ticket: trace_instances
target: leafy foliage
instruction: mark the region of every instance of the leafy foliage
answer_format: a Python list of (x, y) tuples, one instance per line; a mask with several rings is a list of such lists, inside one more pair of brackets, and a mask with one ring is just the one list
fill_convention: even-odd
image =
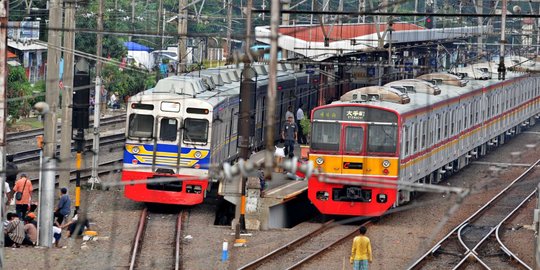
[(8, 110), (8, 115), (14, 120), (19, 118), (28, 116), (33, 104), (39, 101), (44, 101), (45, 86), (45, 82), (43, 81), (37, 83), (33, 86), (31, 85), (26, 77), (25, 70), (22, 66), (14, 67), (10, 66), (8, 75), (7, 92), (7, 96), (8, 100), (7, 104)]

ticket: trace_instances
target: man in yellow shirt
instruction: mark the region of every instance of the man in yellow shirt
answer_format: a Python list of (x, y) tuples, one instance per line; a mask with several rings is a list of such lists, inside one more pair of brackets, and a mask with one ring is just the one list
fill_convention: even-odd
[(353, 270), (368, 270), (368, 262), (371, 263), (372, 261), (372, 252), (371, 248), (370, 239), (364, 235), (367, 233), (367, 227), (361, 226), (359, 230), (360, 235), (355, 237), (353, 241), (352, 250), (350, 260), (350, 262), (353, 266)]

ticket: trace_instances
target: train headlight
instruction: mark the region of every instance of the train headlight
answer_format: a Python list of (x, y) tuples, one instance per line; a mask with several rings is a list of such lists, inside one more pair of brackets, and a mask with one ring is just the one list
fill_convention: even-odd
[(385, 194), (377, 194), (377, 197), (376, 198), (378, 203), (386, 203), (387, 201), (387, 195)]
[(325, 191), (318, 191), (316, 194), (316, 198), (319, 200), (323, 201), (327, 201), (329, 197), (329, 193)]
[(197, 151), (194, 153), (194, 157), (198, 159), (200, 159), (202, 157), (202, 153), (199, 151)]
[(386, 160), (385, 159), (382, 163), (382, 165), (384, 168), (388, 168), (391, 164), (390, 161)]
[(140, 152), (140, 148), (138, 146), (134, 146), (133, 148), (132, 146), (132, 151), (134, 154), (138, 154)]
[(315, 161), (317, 165), (322, 165), (324, 162), (324, 158), (322, 157), (318, 157)]

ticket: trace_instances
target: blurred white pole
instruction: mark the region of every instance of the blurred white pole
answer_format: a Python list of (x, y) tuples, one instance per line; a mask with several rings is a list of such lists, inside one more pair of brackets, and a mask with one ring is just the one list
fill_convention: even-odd
[(101, 78), (96, 76), (95, 83), (94, 105), (93, 132), (93, 156), (92, 163), (91, 178), (88, 180), (91, 184), (91, 189), (93, 189), (95, 184), (100, 182), (98, 174), (98, 169), (100, 137), (100, 108), (99, 104), (101, 103)]

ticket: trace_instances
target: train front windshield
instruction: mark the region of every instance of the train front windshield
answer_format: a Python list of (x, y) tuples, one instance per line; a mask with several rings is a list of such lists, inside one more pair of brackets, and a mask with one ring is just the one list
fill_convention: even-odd
[(314, 112), (312, 126), (311, 151), (318, 152), (324, 152), (336, 154), (340, 153), (346, 155), (395, 155), (397, 150), (398, 138), (397, 117), (394, 113), (373, 108), (355, 107), (331, 107), (318, 110)]

